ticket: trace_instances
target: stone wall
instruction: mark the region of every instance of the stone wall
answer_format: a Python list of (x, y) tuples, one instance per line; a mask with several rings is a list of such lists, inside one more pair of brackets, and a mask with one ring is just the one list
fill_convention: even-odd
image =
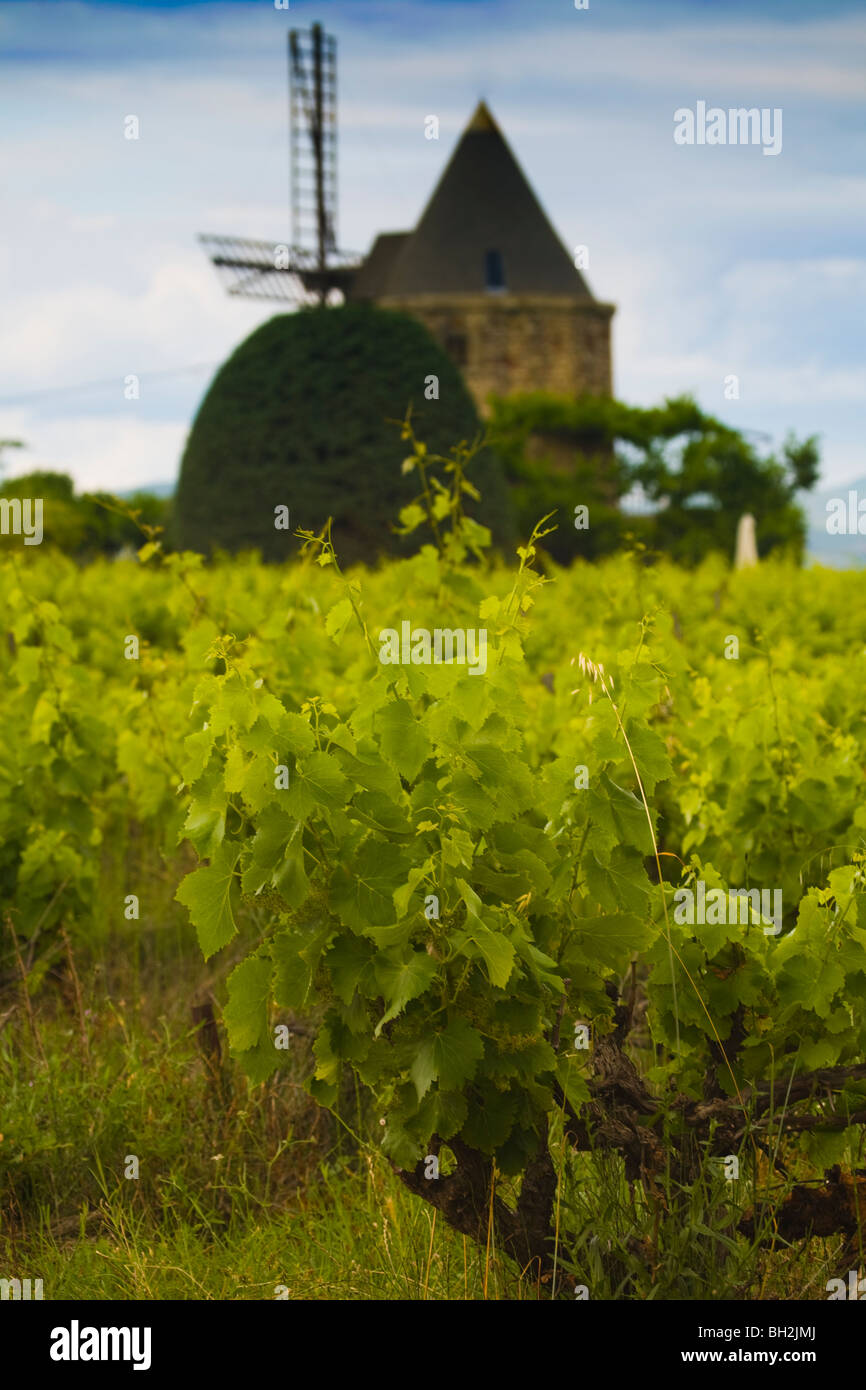
[(448, 298), (438, 295), (404, 297), (386, 296), (378, 301), (382, 307), (404, 310), (421, 320), (459, 365), (482, 414), (487, 414), (486, 398), (492, 392), (500, 395), (539, 390), (568, 395), (612, 393), (610, 328), (615, 306), (584, 299), (487, 293)]

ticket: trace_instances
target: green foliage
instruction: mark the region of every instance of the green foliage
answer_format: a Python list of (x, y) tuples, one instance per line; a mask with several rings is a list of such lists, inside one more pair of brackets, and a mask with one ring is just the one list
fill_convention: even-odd
[[(33, 1037), (22, 1008), (0, 1030), (0, 1081), (3, 1097), (0, 1185), (5, 1213), (0, 1235), (0, 1263), (7, 1272), (39, 1272), (47, 1299), (272, 1299), (287, 1291), (292, 1300), (573, 1298), (572, 1282), (589, 1283), (593, 1299), (741, 1298), (746, 1291), (788, 1299), (821, 1298), (840, 1257), (833, 1241), (815, 1240), (797, 1250), (766, 1250), (731, 1236), (732, 1186), (713, 1176), (687, 1194), (665, 1181), (658, 1200), (627, 1183), (620, 1162), (598, 1163), (594, 1154), (562, 1155), (560, 1264), (554, 1288), (449, 1228), (403, 1188), (384, 1161), (337, 1151), (345, 1130), (320, 1113), (299, 1085), (310, 1068), (308, 1039), (295, 1036), (278, 1072), (250, 1096), (243, 1076), (228, 1057), (215, 1080), (190, 1027), (189, 995), (212, 977), (189, 934), (164, 929), (174, 915), (164, 892), (137, 924), (122, 922), (101, 941), (91, 966), (86, 949), (76, 949), (85, 1035), (76, 1009), (63, 1008), (59, 994), (32, 1002), (46, 1065), (35, 1063)], [(437, 1060), (465, 1072), (479, 1050), (472, 1033), (460, 1028), (450, 1051), (451, 1030), (434, 1034)], [(129, 875), (143, 868), (152, 847), (140, 844), (141, 858), (122, 845), (114, 868)], [(463, 1122), (458, 1103), (436, 1104), (437, 1133)], [(138, 1181), (124, 1178), (125, 1158), (131, 1149), (142, 1158)], [(250, 991), (249, 1011), (254, 1027), (260, 996)], [(231, 975), (229, 1010), (238, 989)], [(375, 1143), (383, 1130), (372, 1118)]]
[[(202, 551), (258, 549), (267, 560), (286, 558), (289, 533), (274, 527), (274, 507), (288, 506), (293, 524), (317, 531), (332, 516), (335, 542), (342, 561), (374, 560), (381, 551), (408, 553), (412, 546), (388, 531), (399, 510), (412, 501), (415, 480), (399, 473), (401, 450), (392, 421), (403, 417), (408, 405), (431, 452), (444, 452), (459, 440), (471, 441), (479, 431), (478, 415), (456, 366), (417, 319), (370, 305), (353, 304), (279, 315), (255, 331), (219, 370), (200, 407), (183, 456), (177, 499), (177, 534), (180, 545)], [(486, 449), (472, 471), (485, 500), (485, 520), (499, 544), (511, 538), (510, 510), (499, 464)], [(438, 377), (438, 399), (425, 399), (425, 386), (429, 376)]]
[[(763, 556), (778, 548), (802, 559), (806, 522), (795, 502), (796, 490), (813, 488), (819, 473), (817, 440), (787, 438), (779, 455), (761, 456), (748, 436), (700, 410), (691, 397), (670, 398), (661, 406), (643, 410), (606, 397), (588, 396), (574, 399), (541, 392), (492, 400), (491, 437), (505, 466), (521, 527), (528, 528), (540, 513), (555, 510), (558, 529), (547, 548), (559, 563), (609, 554), (629, 541), (692, 566), (714, 550), (733, 556), (738, 518), (747, 511), (755, 516), (759, 554)], [(662, 507), (654, 515), (638, 516), (619, 511), (618, 502), (637, 484), (651, 503)], [(574, 530), (574, 507), (580, 503), (589, 507), (590, 529)]]
[[(126, 502), (120, 502), (108, 493), (76, 494), (72, 480), (68, 475), (47, 471), (35, 471), (9, 480), (0, 487), (0, 497), (43, 500), (43, 540), (38, 548), (56, 549), (80, 559), (89, 559), (101, 554), (110, 555), (138, 545), (143, 525), (153, 530), (164, 530), (169, 520), (171, 501), (139, 490)], [(0, 537), (0, 548), (11, 550), (21, 544), (16, 537)]]
[[(679, 740), (691, 737), (692, 703), (707, 683), (689, 675), (682, 652), (649, 651), (651, 620), (640, 623), (632, 649), (618, 647), (615, 684), (591, 660), (581, 661), (577, 691), (558, 685), (538, 728), (527, 693), (525, 644), (543, 581), (532, 568), (541, 530), (523, 549), (509, 589), (458, 579), (470, 550), (486, 540), (462, 515), (457, 489), (428, 488), (403, 524), (412, 529), (426, 520), (437, 542), (403, 565), (372, 608), (363, 583), (343, 579), (329, 532), (304, 534), (306, 550), (343, 585), (344, 597), (324, 613), (323, 630), (355, 678), (293, 708), (230, 646), (224, 673), (205, 679), (195, 705), (216, 735), (200, 807), (196, 795), (199, 749), (185, 777), (193, 792), (191, 818), (213, 813), (213, 788), (224, 780), (218, 854), (207, 871), (221, 887), (235, 857), (242, 884), (261, 881), (259, 839), (278, 823), (270, 885), (292, 855), (291, 889), (255, 951), (257, 999), (268, 967), (297, 1002), (314, 996), (329, 1003), (316, 1048), (315, 1096), (331, 1105), (344, 1065), (375, 1090), (386, 1118), (382, 1148), (399, 1167), (412, 1167), (438, 1138), (455, 1138), (495, 1158), (502, 1172), (518, 1172), (537, 1145), (562, 1084), (577, 1106), (587, 1094), (577, 1057), (565, 1069), (550, 1043), (559, 1017), (590, 1019), (597, 1037), (614, 1024), (609, 988), (640, 958), (650, 967), (648, 986), (653, 1034), (667, 1053), (657, 1072), (698, 1095), (708, 1072), (725, 1091), (812, 1058), (845, 1062), (863, 1053), (862, 1015), (844, 1016), (844, 1003), (866, 989), (866, 946), (854, 911), (830, 959), (810, 959), (811, 893), (778, 943), (755, 920), (725, 931), (691, 929), (673, 922), (671, 889), (653, 870), (657, 837), (694, 853), (687, 874), (724, 885), (713, 862), (692, 852), (701, 844), (670, 785), (684, 743), (673, 743), (660, 718), (677, 686), (687, 719)], [(456, 665), (383, 666), (376, 660), (375, 629), (398, 628), (408, 594), (415, 621), (429, 626), (489, 623), (491, 652), (483, 684)], [(724, 865), (745, 887), (775, 872), (790, 893), (789, 875), (762, 848), (767, 828), (756, 807), (750, 820), (746, 863), (731, 855)], [(739, 737), (758, 748), (771, 705), (754, 697), (748, 717), (738, 705)], [(223, 913), (210, 892), (195, 900), (184, 884), (180, 891), (211, 948), (214, 915)], [(232, 1046), (258, 1077), (268, 1061), (229, 1015)], [(744, 1046), (729, 1057), (717, 1050), (745, 1005), (754, 1021)], [(259, 756), (289, 768), (289, 785), (263, 787), (253, 769)], [(281, 733), (283, 720), (305, 715), (314, 750)], [(725, 745), (717, 738), (701, 751), (702, 785)], [(575, 791), (571, 770), (580, 763), (590, 769), (589, 788)], [(832, 881), (824, 912), (840, 911)], [(850, 855), (851, 884), (859, 883), (858, 854)], [(826, 915), (814, 932), (824, 941), (832, 923)], [(426, 458), (413, 436), (412, 468)], [(724, 637), (712, 664), (724, 671)], [(761, 782), (749, 766), (752, 803)], [(571, 607), (555, 608), (566, 627)], [(789, 743), (774, 756), (791, 760)]]
[[(0, 766), (0, 895), (20, 941), (36, 958), (63, 922), (75, 939), (93, 911), (100, 846), (134, 822), (161, 832), (167, 853), (186, 840), (190, 871), (177, 888), (206, 956), (232, 955), (225, 1019), (234, 1056), (257, 1084), (281, 1063), (270, 1028), (288, 1010), (321, 1010), (310, 1093), (333, 1107), (347, 1071), (375, 1095), (384, 1153), (403, 1169), (427, 1153), (434, 1135), (472, 1147), (518, 1177), (565, 1095), (576, 1110), (586, 1103), (589, 1055), (569, 1045), (574, 1022), (585, 1020), (595, 1041), (610, 1032), (622, 983), (637, 976), (647, 999), (646, 1072), (659, 1092), (701, 1097), (707, 1084), (725, 1093), (820, 1066), (859, 1062), (866, 1051), (863, 776), (866, 710), (862, 649), (863, 574), (799, 570), (773, 561), (733, 576), (714, 560), (692, 575), (666, 562), (642, 567), (627, 558), (540, 575), (535, 567), (546, 524), (538, 525), (511, 568), (486, 563), (487, 530), (463, 512), (466, 458), (432, 464), (409, 420), (404, 423), (415, 508), (401, 524), (431, 543), (378, 571), (343, 574), (330, 529), (305, 533), (298, 565), (270, 569), (250, 559), (204, 568), (199, 555), (167, 555), (152, 537), (132, 564), (80, 567), (54, 553), (40, 567), (4, 553), (0, 581), (7, 630), (0, 645), (6, 732)], [(480, 677), (458, 663), (382, 665), (377, 634), (407, 619), (416, 627), (487, 630), (487, 671)], [(699, 878), (710, 887), (781, 889), (782, 932), (769, 936), (760, 920), (694, 926), (674, 919), (673, 891)], [(852, 1080), (834, 1101), (842, 1114), (862, 1107), (862, 1081)], [(796, 1140), (818, 1160), (838, 1134)], [(4, 927), (2, 969), (14, 977), (15, 945)], [(127, 634), (139, 636), (139, 659), (124, 658)], [(739, 636), (739, 659), (725, 659), (729, 635)]]

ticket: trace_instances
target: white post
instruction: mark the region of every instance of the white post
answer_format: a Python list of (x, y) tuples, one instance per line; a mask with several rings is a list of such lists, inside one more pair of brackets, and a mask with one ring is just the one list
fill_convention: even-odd
[(748, 513), (742, 515), (738, 524), (736, 543), (735, 566), (737, 570), (758, 564), (758, 558), (755, 534), (755, 524), (754, 517)]

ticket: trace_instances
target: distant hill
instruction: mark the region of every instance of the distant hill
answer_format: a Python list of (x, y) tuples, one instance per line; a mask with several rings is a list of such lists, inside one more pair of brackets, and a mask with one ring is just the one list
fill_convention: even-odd
[(833, 499), (842, 499), (847, 508), (848, 492), (855, 491), (859, 500), (866, 499), (866, 475), (844, 482), (831, 485), (818, 492), (802, 495), (799, 500), (808, 520), (807, 550), (810, 558), (825, 566), (837, 568), (849, 568), (866, 566), (866, 534), (833, 535), (827, 531), (827, 503)]
[(161, 498), (172, 497), (176, 489), (176, 483), (154, 483), (150, 484), (143, 484), (135, 488), (115, 494), (122, 499), (128, 499), (142, 492)]

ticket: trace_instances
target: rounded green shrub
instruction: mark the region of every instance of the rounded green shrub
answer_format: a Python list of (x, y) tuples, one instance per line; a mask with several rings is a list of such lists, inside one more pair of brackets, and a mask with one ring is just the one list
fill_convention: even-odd
[[(201, 551), (258, 549), (266, 559), (283, 559), (296, 548), (291, 534), (299, 527), (318, 530), (332, 516), (332, 536), (341, 563), (372, 562), (381, 552), (409, 553), (418, 543), (395, 537), (389, 529), (401, 507), (416, 498), (418, 474), (402, 475), (401, 463), (408, 450), (397, 423), (411, 403), (413, 428), (431, 453), (447, 454), (460, 440), (472, 441), (482, 426), (459, 370), (421, 323), (406, 315), (362, 303), (308, 310), (276, 316), (247, 337), (217, 373), (199, 409), (184, 452), (176, 500), (176, 542), (182, 547)], [(469, 478), (481, 493), (480, 503), (467, 498), (466, 511), (492, 530), (495, 545), (512, 541), (508, 492), (500, 464), (487, 448), (470, 465)], [(275, 507), (288, 506), (292, 531), (275, 528)], [(425, 384), (430, 376), (438, 377), (438, 399), (425, 400)]]

